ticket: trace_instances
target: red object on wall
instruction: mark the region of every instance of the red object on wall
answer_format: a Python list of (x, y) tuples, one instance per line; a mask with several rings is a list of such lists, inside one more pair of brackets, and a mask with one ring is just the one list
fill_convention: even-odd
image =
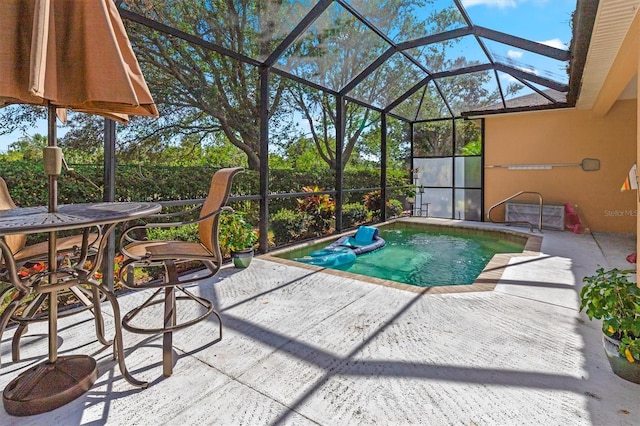
[(570, 230), (575, 233), (578, 234), (582, 232), (582, 223), (578, 214), (576, 210), (572, 204), (566, 203), (565, 206), (565, 228)]

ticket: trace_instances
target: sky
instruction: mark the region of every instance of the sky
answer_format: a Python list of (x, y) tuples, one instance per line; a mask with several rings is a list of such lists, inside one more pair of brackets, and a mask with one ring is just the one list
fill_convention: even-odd
[[(571, 39), (571, 18), (576, 6), (576, 0), (461, 0), (474, 24), (561, 49), (568, 50)], [(518, 68), (564, 83), (568, 83), (565, 68), (565, 63), (548, 59), (539, 55), (495, 42), (489, 42), (487, 47), (495, 57), (510, 61)]]
[[(22, 137), (23, 133), (21, 131), (17, 131), (7, 135), (0, 135), (0, 153), (6, 153), (8, 146)], [(46, 136), (48, 132), (47, 126), (47, 122), (44, 120), (39, 120), (37, 127), (28, 132), (28, 136), (32, 136), (38, 133)], [(58, 137), (64, 136), (65, 132), (64, 129), (59, 126), (57, 132)]]
[(539, 42), (560, 48), (567, 48), (571, 38), (571, 16), (576, 6), (576, 0), (462, 0), (473, 23), (530, 40)]
[(571, 38), (571, 16), (576, 6), (576, 0), (462, 0), (462, 4), (466, 7), (468, 13), (474, 24), (484, 26), (513, 35), (561, 48), (567, 48)]
[[(462, 0), (462, 4), (466, 7), (467, 13), (474, 24), (498, 31), (563, 49), (568, 49), (572, 34), (570, 23), (572, 14), (576, 6), (576, 0)], [(538, 55), (493, 42), (486, 45), (493, 55), (511, 61), (517, 67), (537, 74), (555, 79), (566, 78), (566, 74), (558, 63), (549, 61)], [(0, 135), (0, 152), (6, 152), (8, 145), (21, 137), (23, 133), (15, 132), (8, 135)], [(29, 136), (38, 133), (46, 135), (47, 131), (46, 121), (42, 120), (32, 131), (28, 132)], [(62, 126), (58, 126), (58, 136), (64, 136), (65, 130)], [(438, 4), (451, 3), (451, 0), (434, 0)], [(506, 75), (505, 80), (510, 80)]]

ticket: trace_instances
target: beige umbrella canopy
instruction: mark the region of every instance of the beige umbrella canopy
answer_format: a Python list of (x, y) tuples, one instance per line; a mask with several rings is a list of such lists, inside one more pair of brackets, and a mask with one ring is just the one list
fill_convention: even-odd
[(158, 113), (132, 49), (116, 7), (111, 0), (1, 0), (0, 5), (0, 80), (0, 104), (21, 103), (47, 105), (103, 115), (122, 121), (128, 121), (122, 114), (154, 116)]
[(56, 176), (59, 172), (61, 154), (56, 145), (55, 108), (65, 108), (100, 115), (122, 122), (128, 122), (128, 115), (159, 116), (132, 49), (119, 14), (112, 0), (0, 0), (0, 106), (21, 103), (49, 106), (49, 149), (45, 149), (45, 170), (49, 177), (49, 211), (57, 210), (57, 195)]

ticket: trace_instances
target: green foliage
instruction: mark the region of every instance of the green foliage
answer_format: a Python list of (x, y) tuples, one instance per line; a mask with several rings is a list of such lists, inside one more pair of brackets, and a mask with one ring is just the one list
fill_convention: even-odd
[(350, 203), (343, 205), (342, 213), (343, 227), (348, 228), (353, 227), (365, 222), (367, 221), (367, 216), (365, 208), (363, 204), (359, 203)]
[(43, 155), (43, 149), (48, 143), (48, 138), (40, 134), (37, 133), (32, 136), (24, 135), (18, 139), (18, 141), (11, 143), (8, 147), (8, 153), (20, 153), (24, 161), (42, 161)]
[(414, 154), (417, 156), (449, 156), (453, 155), (453, 121), (441, 121), (417, 123), (414, 128)]
[[(210, 184), (210, 180), (217, 168), (210, 166), (186, 166), (118, 165), (116, 169), (116, 201), (155, 201), (197, 199), (206, 197)], [(12, 197), (16, 204), (24, 207), (47, 204), (47, 182), (41, 162), (15, 161), (3, 161), (0, 174), (6, 180)], [(97, 202), (102, 200), (103, 170), (102, 165), (73, 165), (75, 172), (64, 171), (58, 180), (59, 203)], [(275, 193), (298, 192), (303, 185), (333, 188), (335, 183), (335, 173), (328, 169), (319, 169), (306, 172), (288, 169), (270, 169), (270, 192)], [(356, 169), (345, 171), (344, 178), (348, 188), (370, 187), (380, 185), (379, 173), (373, 170)], [(234, 195), (259, 194), (259, 173), (247, 170), (235, 177), (232, 189)], [(406, 170), (393, 170), (387, 172), (387, 186), (406, 186), (408, 179)], [(277, 211), (283, 208), (296, 209), (298, 204), (294, 198), (275, 198), (270, 200), (270, 211)], [(345, 202), (360, 202), (361, 198), (358, 192), (346, 195)]]
[[(47, 201), (47, 179), (41, 162), (17, 161), (5, 161), (2, 165), (2, 170), (1, 175), (6, 182), (11, 196), (13, 200), (17, 205), (22, 207), (40, 205), (45, 205)], [(59, 199), (65, 198), (62, 194), (63, 190), (59, 184)]]
[[(217, 169), (210, 166), (190, 167), (139, 165), (118, 165), (116, 172), (116, 201), (157, 201), (195, 199), (205, 198), (208, 192), (211, 178)], [(270, 218), (277, 245), (330, 232), (334, 226), (335, 216), (335, 203), (329, 195), (304, 197), (301, 205), (296, 198), (273, 198), (269, 202)], [(13, 199), (19, 207), (45, 205), (47, 201), (47, 182), (41, 162), (2, 161), (2, 176), (6, 181)], [(74, 165), (75, 172), (63, 172), (58, 181), (59, 203), (97, 202), (102, 200), (103, 167)], [(318, 169), (305, 172), (285, 169), (271, 169), (270, 174), (270, 192), (275, 193), (299, 192), (300, 183), (310, 183), (310, 188), (333, 187), (336, 178), (332, 170)], [(368, 220), (363, 218), (362, 210), (348, 205), (352, 203), (362, 204), (362, 195), (354, 192), (346, 194), (343, 209), (344, 226), (349, 227), (370, 220), (374, 217), (369, 211)], [(233, 179), (232, 195), (249, 195), (259, 193), (259, 173), (247, 170)], [(376, 170), (356, 169), (345, 171), (345, 179), (350, 182), (353, 188), (379, 186), (379, 174)], [(257, 202), (243, 201), (231, 203), (234, 210), (245, 212), (245, 221), (257, 224)], [(191, 231), (171, 231), (157, 230), (160, 239), (193, 240), (195, 233)], [(407, 172), (403, 170), (388, 170), (388, 186), (400, 186), (407, 184)]]
[(304, 137), (300, 137), (290, 141), (278, 141), (274, 144), (281, 147), (282, 153), (280, 156), (270, 155), (270, 167), (275, 167), (290, 168), (299, 171), (314, 171), (320, 169), (328, 169), (328, 165), (319, 154), (312, 140)]
[(587, 283), (580, 292), (580, 308), (585, 311), (589, 318), (602, 319), (602, 329), (605, 334), (621, 341), (619, 348), (620, 352), (631, 362), (635, 360), (640, 360), (640, 289), (635, 282), (629, 281), (628, 277), (636, 274), (636, 270), (620, 270), (616, 268), (606, 271), (600, 267), (593, 276), (586, 277), (582, 280)]
[[(381, 191), (377, 190), (364, 194), (364, 205), (368, 214), (368, 221), (374, 220), (379, 218), (382, 207)], [(401, 216), (403, 210), (403, 205), (399, 200), (393, 199), (391, 200), (387, 199), (386, 204), (386, 212), (389, 217)]]
[[(222, 252), (225, 257), (229, 256), (231, 251), (240, 251), (244, 249), (252, 247), (257, 241), (258, 237), (257, 231), (245, 220), (245, 215), (241, 212), (235, 212), (231, 213), (224, 213), (220, 216), (219, 231), (219, 240)], [(147, 238), (157, 240), (167, 240), (197, 242), (199, 241), (198, 229), (197, 224), (190, 224), (181, 226), (168, 228), (151, 228), (147, 230)]]
[(306, 231), (306, 225), (307, 217), (304, 215), (290, 209), (282, 209), (270, 216), (270, 227), (274, 234), (274, 238), (276, 245), (284, 244), (298, 239), (304, 236)]
[[(286, 193), (295, 192), (299, 192), (301, 187), (308, 186), (315, 186), (323, 188), (334, 188), (335, 184), (335, 173), (331, 170), (327, 168), (303, 171), (295, 169), (269, 169), (270, 181), (270, 189), (274, 192)], [(256, 192), (257, 194), (257, 185)]]
[[(257, 232), (245, 219), (245, 215), (241, 212), (235, 212), (231, 213), (224, 213), (220, 216), (219, 231), (219, 240), (223, 256), (228, 258), (232, 251), (240, 251), (252, 247), (257, 242), (258, 238)], [(155, 240), (167, 240), (197, 242), (199, 241), (198, 228), (197, 223), (169, 228), (151, 228), (147, 230), (147, 238)]]
[(258, 237), (256, 230), (246, 221), (243, 213), (235, 211), (231, 213), (223, 213), (220, 217), (220, 223), (219, 238), (221, 247), (233, 252), (236, 252), (252, 248), (257, 241)]
[(403, 211), (403, 207), (402, 203), (398, 200), (394, 199), (390, 199), (392, 200), (387, 201), (387, 215), (390, 217), (396, 217), (401, 215)]
[[(65, 126), (67, 133), (62, 137), (58, 138), (58, 145), (63, 149), (65, 158), (68, 163), (99, 163), (103, 161), (104, 133), (104, 119), (98, 116), (80, 113), (76, 113), (69, 111), (67, 117), (67, 122)], [(124, 159), (123, 152), (121, 149), (118, 155), (119, 162)], [(119, 139), (125, 132), (119, 129)]]
[(167, 228), (151, 228), (147, 229), (147, 237), (151, 240), (162, 240), (181, 241), (198, 242), (199, 240), (198, 229), (196, 223), (182, 226)]
[(367, 210), (373, 212), (379, 212), (382, 207), (381, 193), (378, 189), (377, 191), (373, 191), (365, 194), (364, 197), (364, 205)]
[[(314, 235), (322, 235), (331, 231), (335, 218), (335, 203), (328, 194), (321, 194), (319, 195), (309, 195), (302, 199), (297, 199), (299, 211), (308, 217), (307, 231)], [(310, 193), (323, 191), (323, 189), (316, 186), (303, 187), (301, 191)]]
[(468, 144), (464, 145), (461, 151), (461, 155), (467, 156), (480, 155), (481, 155), (482, 146), (480, 140), (476, 140), (476, 141), (469, 142)]

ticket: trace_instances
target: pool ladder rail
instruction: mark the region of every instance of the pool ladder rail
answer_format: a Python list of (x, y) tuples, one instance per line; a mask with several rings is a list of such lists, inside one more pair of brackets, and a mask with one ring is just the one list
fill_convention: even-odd
[[(529, 227), (530, 230), (533, 234), (533, 224), (527, 221), (497, 221), (492, 218), (491, 215), (492, 210), (497, 207), (504, 204), (509, 201), (524, 194), (530, 194), (537, 195), (539, 200), (539, 211), (537, 228), (540, 233), (542, 232), (542, 224), (543, 200), (543, 195), (537, 192), (527, 191), (521, 191), (491, 206), (488, 210), (487, 215), (487, 219), (492, 223), (499, 223), (511, 225), (525, 225)], [(505, 217), (506, 220), (506, 214)]]

